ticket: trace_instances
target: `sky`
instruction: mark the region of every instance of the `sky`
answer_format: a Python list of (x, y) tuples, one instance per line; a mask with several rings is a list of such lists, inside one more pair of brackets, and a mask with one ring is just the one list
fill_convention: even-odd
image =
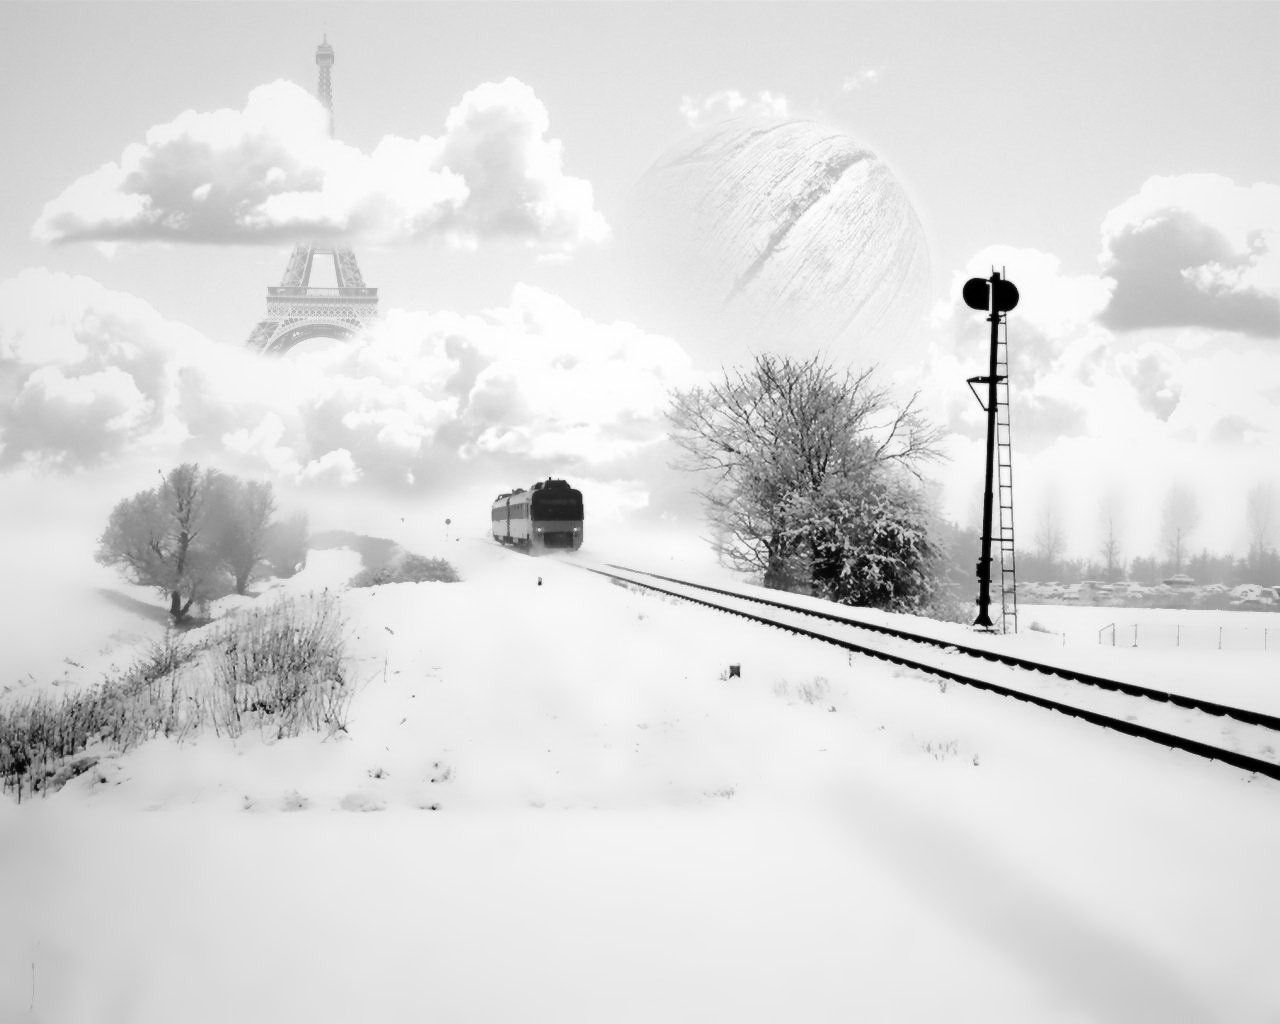
[[(1130, 557), (1156, 550), (1161, 501), (1175, 483), (1197, 492), (1202, 517), (1191, 546), (1244, 552), (1246, 491), (1258, 483), (1280, 489), (1280, 170), (1279, 6), (1272, 4), (792, 4), (155, 4), (7, 4), (0, 48), (0, 128), (10, 148), (0, 199), (0, 472), (26, 509), (46, 509), (77, 493), (109, 508), (121, 490), (187, 458), (276, 482), (310, 504), (464, 516), (499, 491), (550, 473), (574, 478), (600, 516), (690, 517), (697, 510), (664, 442), (667, 395), (767, 349), (879, 366), (903, 399), (915, 389), (947, 431), (950, 461), (934, 469), (948, 515), (970, 525), (981, 500), (982, 416), (963, 381), (985, 370), (986, 324), (958, 298), (963, 280), (1002, 267), (1024, 297), (1009, 319), (1018, 543), (1030, 547), (1046, 513), (1058, 515), (1072, 553), (1097, 555), (1101, 505), (1121, 508), (1120, 543)], [(264, 358), (244, 347), (295, 241), (312, 236), (350, 243), (385, 315), (364, 339)], [(334, 48), (334, 139), (315, 100), (315, 47), (325, 35)], [(764, 273), (754, 271), (765, 215), (798, 218)], [(813, 204), (817, 147), (851, 173)], [(746, 146), (760, 124), (789, 125), (765, 153)]]

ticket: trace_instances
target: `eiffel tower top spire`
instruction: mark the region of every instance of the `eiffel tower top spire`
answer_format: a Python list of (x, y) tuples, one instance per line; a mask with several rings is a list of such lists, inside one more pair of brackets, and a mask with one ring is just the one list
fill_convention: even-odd
[(335, 61), (333, 48), (327, 41), (327, 32), (316, 50), (315, 60), (318, 67), (318, 83), (317, 96), (329, 113), (329, 134), (333, 136), (333, 109), (331, 69)]

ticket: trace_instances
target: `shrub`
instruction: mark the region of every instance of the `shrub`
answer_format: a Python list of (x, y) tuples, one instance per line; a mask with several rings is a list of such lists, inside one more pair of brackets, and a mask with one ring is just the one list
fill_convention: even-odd
[[(14, 789), (20, 803), (25, 785), (28, 792), (40, 791), (62, 774), (62, 762), (98, 743), (123, 751), (158, 734), (171, 735), (183, 729), (176, 692), (179, 670), (197, 656), (196, 648), (182, 643), (171, 630), (163, 641), (152, 644), (144, 656), (117, 679), (59, 698), (43, 694), (0, 710), (0, 789)], [(60, 786), (71, 774), (58, 780)], [(82, 766), (91, 767), (92, 759)]]
[(238, 737), (247, 725), (261, 725), (275, 732), (276, 738), (297, 735), (305, 729), (332, 732), (345, 729), (346, 712), (352, 695), (344, 680), (342, 625), (335, 600), (327, 594), (304, 607), (287, 600), (239, 618), (217, 634), (212, 662), (213, 689), (218, 708), (213, 716), (214, 730)]
[(460, 578), (455, 568), (443, 559), (426, 557), (401, 550), (385, 565), (377, 569), (365, 568), (350, 581), (350, 587), (359, 588), (402, 582), (459, 582)]
[(42, 695), (0, 709), (0, 791), (14, 790), (17, 796), (56, 789), (97, 761), (84, 754), (93, 749), (124, 751), (157, 735), (182, 737), (210, 725), (218, 735), (238, 736), (252, 725), (278, 738), (297, 735), (303, 730), (344, 731), (352, 693), (343, 672), (343, 624), (335, 598), (327, 593), (308, 601), (282, 601), (262, 611), (237, 617), (199, 643), (184, 643), (171, 631), (124, 674), (91, 688), (58, 698)]

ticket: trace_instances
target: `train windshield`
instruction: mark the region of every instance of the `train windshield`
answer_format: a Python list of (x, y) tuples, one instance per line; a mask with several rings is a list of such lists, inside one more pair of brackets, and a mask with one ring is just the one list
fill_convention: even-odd
[(533, 518), (547, 520), (583, 520), (583, 505), (581, 493), (570, 489), (534, 492), (532, 498)]

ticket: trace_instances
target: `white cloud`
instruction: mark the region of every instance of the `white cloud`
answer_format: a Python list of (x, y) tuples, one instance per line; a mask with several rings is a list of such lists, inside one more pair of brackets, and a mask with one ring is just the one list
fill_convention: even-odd
[(1280, 186), (1268, 184), (1241, 186), (1218, 174), (1190, 174), (1149, 179), (1136, 194), (1109, 212), (1103, 222), (1101, 263), (1104, 271), (1115, 283), (1113, 298), (1102, 320), (1121, 330), (1158, 326), (1202, 326), (1268, 337), (1280, 337)]
[(0, 394), (15, 397), (0, 410), (0, 469), (26, 465), (65, 469), (107, 464), (145, 450), (160, 460), (200, 459), (234, 472), (267, 474), (285, 482), (440, 487), (454, 474), (521, 479), (542, 472), (588, 472), (602, 480), (637, 464), (664, 438), (669, 389), (692, 381), (691, 361), (674, 342), (625, 323), (597, 324), (549, 292), (517, 285), (508, 304), (479, 316), (392, 311), (366, 334), (348, 343), (274, 357), (208, 341), (130, 296), (108, 291), (89, 279), (32, 270), (0, 285)]
[(358, 481), (362, 475), (350, 452), (345, 449), (334, 449), (307, 464), (302, 470), (299, 477), (303, 482), (330, 481), (344, 485), (352, 484)]
[(960, 300), (961, 287), (970, 277), (989, 277), (993, 268), (1004, 272), (1020, 291), (1020, 301), (1010, 318), (1008, 353), (1011, 377), (1018, 383), (1011, 391), (1014, 415), (1022, 441), (1038, 444), (1057, 437), (1083, 433), (1089, 429), (1089, 391), (1111, 335), (1093, 322), (1109, 299), (1110, 284), (1096, 276), (1063, 274), (1058, 257), (1035, 250), (993, 245), (975, 254), (953, 277), (949, 292), (951, 301), (938, 304), (932, 321), (942, 336), (931, 364), (941, 393), (952, 392), (945, 405), (945, 418), (953, 430), (975, 437), (984, 435), (986, 418), (967, 388), (960, 393), (941, 381), (940, 372), (953, 383), (986, 373), (989, 348), (989, 325), (983, 313), (971, 309)]
[(790, 111), (789, 101), (784, 95), (765, 90), (756, 93), (754, 97), (745, 95), (737, 90), (729, 89), (716, 92), (700, 99), (689, 96), (683, 96), (680, 105), (680, 113), (691, 128), (700, 128), (718, 121), (734, 117), (787, 117)]
[(561, 141), (549, 137), (549, 113), (530, 87), (512, 77), (500, 83), (485, 83), (467, 93), (447, 116), (443, 135), (412, 140), (386, 135), (369, 154), (328, 137), (326, 110), (299, 86), (281, 80), (252, 90), (243, 111), (187, 112), (146, 132), (145, 141), (127, 146), (120, 159), (78, 179), (46, 205), (32, 232), (44, 241), (164, 240), (198, 242), (275, 243), (300, 237), (357, 236), (384, 243), (436, 238), (465, 247), (496, 239), (526, 245), (558, 255), (607, 237), (609, 228), (595, 207), (591, 183), (564, 173)]
[(874, 85), (879, 82), (881, 74), (877, 69), (869, 68), (861, 70), (845, 79), (840, 89), (844, 94), (855, 92)]

